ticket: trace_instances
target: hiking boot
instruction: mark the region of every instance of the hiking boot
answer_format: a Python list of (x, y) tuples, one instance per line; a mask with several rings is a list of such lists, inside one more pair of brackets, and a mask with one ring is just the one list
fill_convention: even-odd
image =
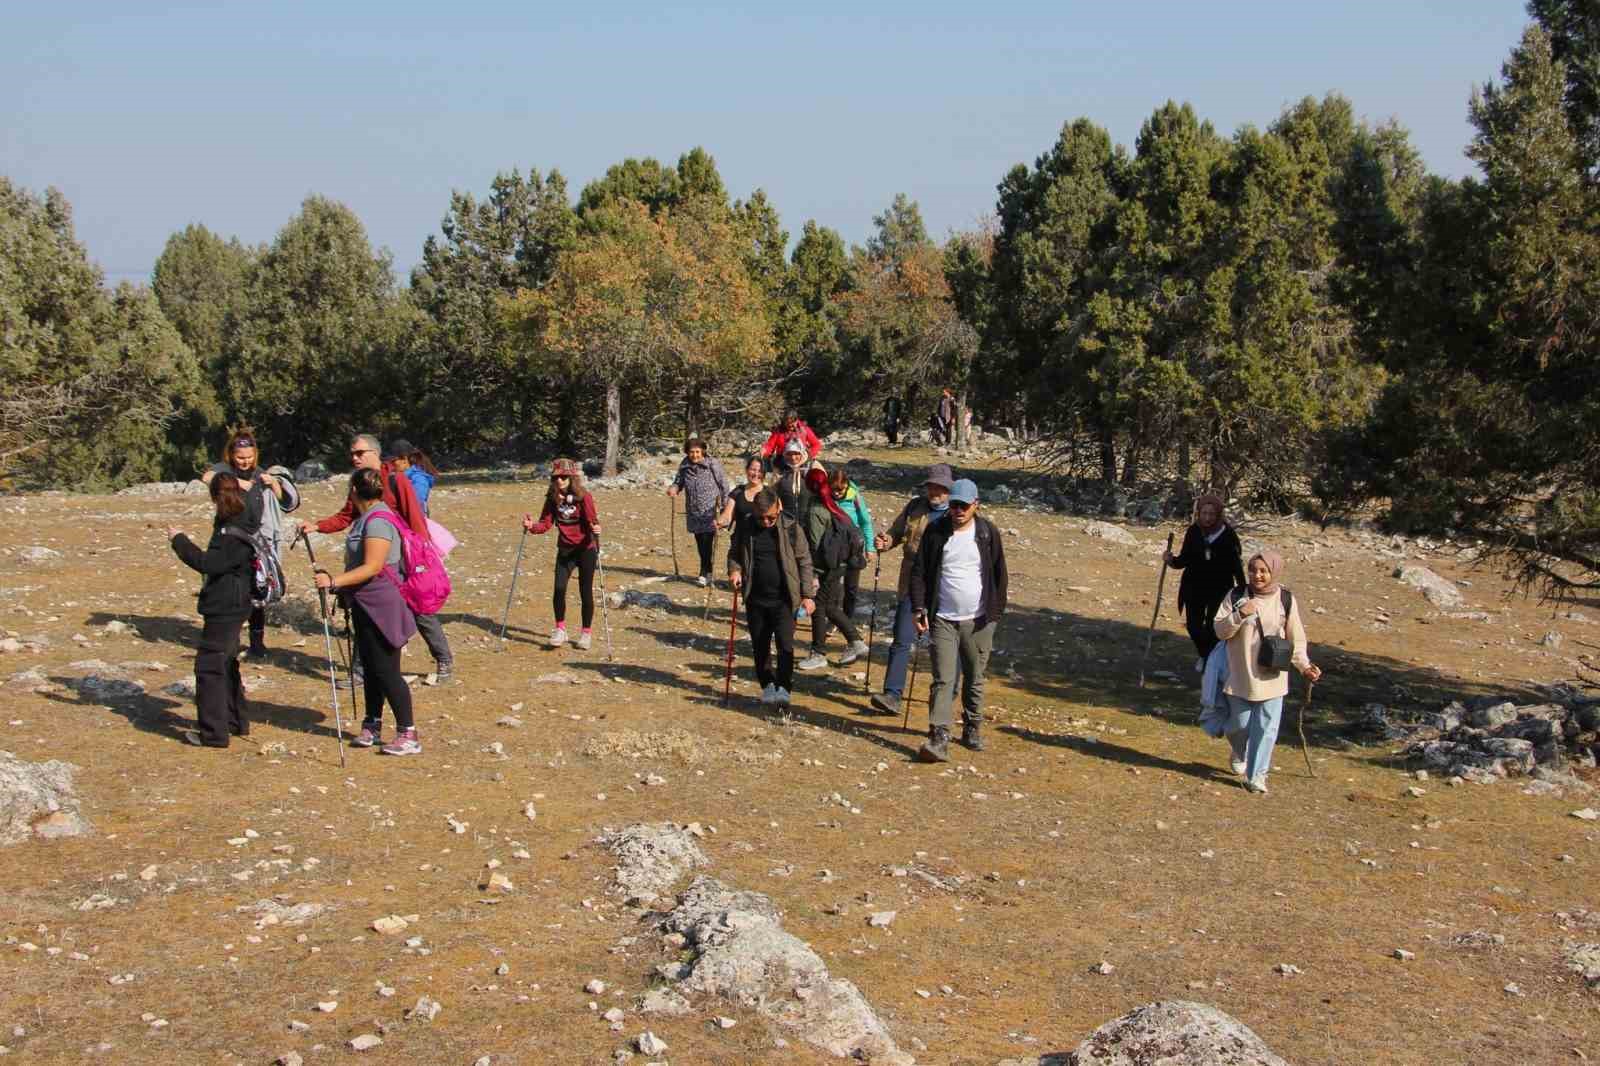
[(868, 713), (882, 714), (891, 716), (901, 713), (901, 697), (898, 693), (884, 692), (871, 696)]
[(950, 737), (948, 728), (941, 726), (932, 726), (929, 730), (929, 737), (915, 755), (917, 761), (928, 763), (940, 763), (947, 762), (949, 758), (948, 747)]
[(419, 755), (423, 752), (416, 730), (413, 728), (400, 731), (392, 741), (381, 748), (381, 755), (404, 756)]
[(829, 664), (827, 659), (821, 654), (814, 652), (806, 658), (795, 664), (795, 669), (806, 672), (812, 672), (826, 669)]
[(590, 649), (592, 641), (592, 635), (590, 631), (581, 631), (573, 643), (574, 647), (580, 650), (586, 650)]
[(445, 660), (436, 664), (436, 675), (435, 684), (441, 684), (450, 683), (453, 679), (453, 660)]
[(226, 740), (219, 743), (206, 740), (198, 730), (184, 730), (181, 737), (185, 743), (192, 746), (224, 749), (229, 746)]
[(868, 646), (864, 641), (858, 640), (848, 645), (844, 652), (836, 662), (837, 666), (846, 666), (859, 660), (868, 654)]
[(986, 747), (981, 735), (981, 726), (976, 723), (966, 723), (959, 742), (964, 747), (975, 752), (982, 752)]
[(762, 688), (761, 701), (764, 705), (770, 705), (776, 702), (776, 695), (777, 689), (775, 684), (769, 683)]
[(352, 747), (363, 748), (372, 748), (381, 741), (381, 732), (382, 726), (381, 722), (363, 721), (360, 733), (349, 742)]
[(568, 637), (565, 626), (557, 626), (550, 635), (548, 645), (553, 648), (559, 647), (567, 643)]

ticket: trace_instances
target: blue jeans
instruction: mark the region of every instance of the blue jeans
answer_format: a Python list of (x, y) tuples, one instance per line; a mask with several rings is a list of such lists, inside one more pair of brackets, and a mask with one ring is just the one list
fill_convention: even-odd
[(1262, 780), (1270, 768), (1272, 752), (1279, 732), (1283, 702), (1283, 696), (1261, 701), (1251, 701), (1229, 694), (1227, 698), (1230, 712), (1225, 728), (1235, 759), (1244, 759), (1246, 764), (1245, 775), (1248, 780)]
[(911, 601), (909, 596), (904, 596), (897, 604), (893, 620), (893, 637), (883, 689), (885, 694), (900, 696), (905, 690), (908, 668), (916, 633)]

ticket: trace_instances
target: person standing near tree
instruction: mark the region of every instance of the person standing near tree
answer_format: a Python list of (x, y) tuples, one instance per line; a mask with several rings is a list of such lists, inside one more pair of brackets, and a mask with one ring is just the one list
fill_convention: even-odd
[(824, 653), (830, 626), (837, 626), (847, 643), (846, 649), (834, 665), (847, 666), (866, 654), (869, 648), (843, 606), (845, 575), (856, 560), (849, 548), (852, 537), (864, 544), (850, 519), (835, 500), (826, 474), (819, 468), (807, 472), (801, 523), (812, 552), (812, 561), (818, 583), (817, 612), (812, 617), (812, 635), (811, 654), (796, 665), (796, 669), (807, 672), (825, 669), (829, 663)]
[(549, 647), (560, 647), (568, 641), (566, 625), (566, 592), (573, 570), (578, 571), (581, 603), (581, 630), (573, 645), (580, 650), (590, 649), (592, 641), (592, 624), (595, 610), (594, 581), (599, 561), (599, 538), (601, 530), (593, 497), (587, 490), (577, 463), (570, 459), (559, 459), (553, 464), (549, 487), (538, 522), (528, 513), (523, 514), (523, 529), (538, 536), (555, 527), (558, 535), (554, 570), (553, 609), (555, 624), (549, 640)]
[[(382, 463), (378, 439), (369, 433), (353, 437), (350, 446), (350, 459), (354, 470), (371, 469), (380, 475), (383, 503), (415, 533), (425, 538), (430, 537), (425, 515), (409, 479), (401, 474), (392, 464)], [(453, 680), (453, 655), (438, 614), (420, 615), (416, 615), (416, 625), (436, 663), (437, 681), (442, 685)], [(311, 525), (302, 521), (301, 530), (331, 534), (347, 530), (361, 513), (353, 492), (340, 511)], [(358, 656), (352, 667), (356, 683), (360, 684), (364, 672)], [(341, 688), (349, 683), (340, 678)]]
[[(223, 450), (222, 461), (202, 472), (199, 479), (208, 485), (219, 474), (231, 474), (245, 492), (245, 507), (234, 523), (248, 535), (265, 528), (281, 566), (282, 542), (285, 531), (282, 515), (293, 512), (300, 506), (300, 496), (292, 478), (281, 467), (276, 474), (260, 468), (257, 438), (252, 427), (245, 425), (231, 430)], [(248, 620), (249, 644), (245, 653), (252, 661), (264, 658), (269, 654), (264, 642), (266, 610), (263, 606), (251, 609)]]
[(930, 700), (929, 737), (917, 754), (919, 762), (947, 762), (958, 668), (963, 676), (963, 745), (976, 752), (984, 749), (981, 733), (985, 673), (997, 626), (1007, 604), (1008, 576), (1000, 530), (979, 514), (978, 487), (969, 479), (956, 480), (950, 494), (948, 515), (928, 527), (916, 554), (911, 577), (911, 595), (918, 632), (932, 632), (933, 688)]
[(943, 388), (931, 419), (931, 423), (934, 435), (934, 443), (947, 447), (952, 442), (955, 423), (955, 403), (952, 391), (948, 388)]
[(902, 412), (902, 401), (898, 396), (890, 395), (883, 404), (884, 429), (889, 446), (893, 447), (898, 446), (898, 438)]
[[(762, 687), (762, 703), (783, 707), (790, 703), (794, 669), (796, 612), (815, 613), (816, 605), (810, 594), (815, 585), (809, 545), (797, 521), (784, 511), (781, 499), (772, 489), (762, 489), (753, 500), (753, 520), (735, 525), (727, 562), (730, 584), (744, 597), (757, 677)], [(775, 670), (772, 663), (772, 645), (776, 640), (778, 651)]]
[(896, 591), (897, 603), (893, 618), (893, 637), (882, 692), (872, 695), (870, 705), (874, 711), (888, 715), (899, 715), (914, 643), (918, 637), (910, 592), (911, 572), (922, 537), (929, 523), (945, 517), (948, 512), (949, 493), (954, 483), (951, 466), (940, 463), (928, 467), (921, 493), (907, 502), (888, 530), (877, 534), (874, 543), (880, 553), (901, 546), (903, 551)]
[(1203, 671), (1207, 657), (1219, 641), (1213, 625), (1217, 610), (1231, 589), (1244, 587), (1246, 583), (1240, 538), (1224, 516), (1224, 502), (1220, 496), (1208, 493), (1197, 498), (1195, 510), (1195, 520), (1187, 530), (1179, 554), (1165, 552), (1163, 558), (1168, 566), (1182, 571), (1177, 600), (1178, 610), (1185, 615), (1186, 627), (1197, 652), (1196, 671)]
[(870, 564), (875, 542), (875, 534), (870, 510), (860, 489), (849, 477), (844, 467), (838, 467), (829, 474), (829, 485), (835, 500), (840, 508), (860, 532), (867, 549), (860, 561), (861, 567), (850, 566), (845, 573), (842, 604), (845, 615), (853, 619), (858, 601), (860, 577), (866, 565)]
[(731, 498), (724, 472), (719, 462), (708, 456), (706, 442), (697, 436), (686, 443), (685, 455), (671, 485), (666, 491), (669, 497), (685, 494), (685, 522), (687, 530), (695, 537), (700, 566), (697, 584), (704, 588), (710, 583), (713, 570), (713, 554), (716, 532), (720, 525), (719, 515), (725, 502)]
[(819, 458), (823, 445), (813, 430), (792, 410), (786, 412), (782, 421), (773, 428), (761, 450), (762, 457), (772, 463), (775, 470), (781, 473), (796, 461), (790, 444), (797, 441), (801, 446), (799, 452), (801, 465)]

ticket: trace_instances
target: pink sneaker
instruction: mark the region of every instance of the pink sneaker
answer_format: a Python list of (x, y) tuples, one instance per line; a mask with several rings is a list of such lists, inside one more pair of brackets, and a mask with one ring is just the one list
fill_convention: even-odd
[(400, 731), (392, 741), (381, 748), (381, 753), (387, 755), (401, 756), (420, 755), (423, 751), (415, 728)]
[(372, 748), (381, 742), (381, 735), (382, 723), (364, 722), (359, 734), (350, 741), (351, 746), (359, 748)]

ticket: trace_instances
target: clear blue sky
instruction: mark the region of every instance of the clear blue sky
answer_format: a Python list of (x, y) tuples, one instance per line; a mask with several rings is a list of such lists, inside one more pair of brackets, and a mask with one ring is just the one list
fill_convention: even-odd
[(711, 151), (733, 196), (765, 187), (793, 235), (811, 217), (858, 242), (897, 190), (917, 199), (936, 238), (992, 210), (995, 184), (1013, 163), (1030, 162), (1051, 144), (1062, 123), (1084, 114), (1130, 145), (1144, 117), (1169, 97), (1190, 102), (1222, 131), (1269, 123), (1286, 103), (1336, 89), (1368, 120), (1400, 119), (1435, 172), (1467, 174), (1465, 105), (1472, 86), (1494, 77), (1527, 20), (1522, 0), (1353, 0), (1324, 4), (1160, 2), (873, 3), (814, 0), (784, 14), (763, 3), (638, 4), (492, 2), (355, 4), (223, 0), (171, 3), (56, 2), (8, 6), (6, 60), (0, 67), (0, 172), (35, 191), (54, 184), (73, 202), (79, 236), (112, 280), (145, 278), (169, 234), (192, 221), (251, 242), (268, 240), (312, 191), (349, 203), (404, 275), (457, 189), (482, 193), (497, 169), (560, 168), (574, 191), (621, 157), (653, 155), (669, 163), (695, 144)]

